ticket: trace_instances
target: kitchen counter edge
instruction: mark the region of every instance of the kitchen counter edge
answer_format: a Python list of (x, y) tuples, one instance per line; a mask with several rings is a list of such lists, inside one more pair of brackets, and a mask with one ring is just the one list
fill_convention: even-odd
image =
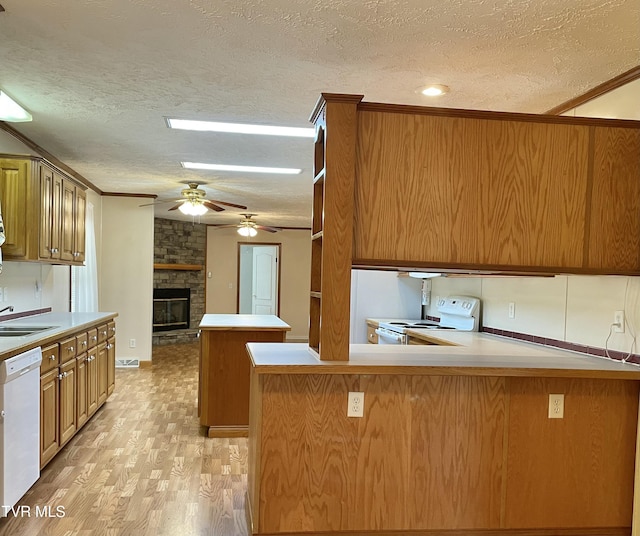
[(4, 321), (0, 325), (7, 326), (15, 325), (28, 326), (55, 325), (54, 329), (46, 330), (46, 334), (41, 333), (35, 333), (31, 335), (17, 338), (7, 338), (7, 340), (0, 340), (0, 362), (33, 348), (46, 345), (64, 338), (66, 336), (74, 334), (96, 324), (111, 321), (117, 317), (119, 313), (111, 312), (98, 312), (96, 313), (46, 313)]
[(484, 352), (461, 346), (407, 346), (358, 344), (350, 346), (350, 361), (322, 361), (305, 343), (248, 343), (247, 348), (253, 371), (258, 374), (347, 374), (465, 376), (588, 378), (627, 380), (640, 380), (640, 367), (616, 361), (559, 350), (546, 350), (542, 352), (533, 345), (522, 345), (522, 352), (500, 353)]

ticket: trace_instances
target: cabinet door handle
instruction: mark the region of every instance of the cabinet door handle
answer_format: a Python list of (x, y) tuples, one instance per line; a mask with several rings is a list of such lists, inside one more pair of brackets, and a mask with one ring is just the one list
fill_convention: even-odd
[(113, 346), (112, 344), (108, 344), (106, 347), (107, 349), (111, 349)]
[(92, 340), (95, 341), (97, 340), (97, 336), (92, 336)]
[(74, 348), (75, 347), (71, 346), (69, 347), (68, 348), (68, 352), (70, 353), (74, 352)]
[(105, 337), (107, 335), (107, 331), (103, 331), (102, 333)]
[(53, 354), (49, 356), (49, 359), (52, 361), (56, 359), (56, 358), (55, 354)]
[(58, 376), (59, 381), (62, 381), (63, 377), (63, 375), (61, 372)]
[(87, 345), (87, 341), (82, 340), (84, 341), (81, 342), (82, 346), (86, 346)]

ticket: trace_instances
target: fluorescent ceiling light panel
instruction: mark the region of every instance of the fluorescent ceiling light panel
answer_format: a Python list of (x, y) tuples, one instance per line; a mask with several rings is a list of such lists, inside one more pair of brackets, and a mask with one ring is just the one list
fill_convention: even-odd
[(214, 122), (194, 120), (188, 120), (174, 119), (168, 118), (167, 122), (170, 128), (199, 131), (205, 131), (233, 133), (282, 136), (314, 138), (315, 134), (315, 128), (306, 128), (260, 125), (234, 123)]
[(32, 115), (28, 112), (12, 99), (3, 91), (0, 91), (0, 120), (8, 122), (25, 122), (32, 121)]
[(302, 169), (290, 168), (262, 167), (258, 166), (227, 165), (219, 164), (212, 164), (188, 162), (181, 162), (181, 164), (184, 168), (191, 169), (223, 171), (230, 171), (258, 173), (290, 174), (297, 174), (301, 173)]

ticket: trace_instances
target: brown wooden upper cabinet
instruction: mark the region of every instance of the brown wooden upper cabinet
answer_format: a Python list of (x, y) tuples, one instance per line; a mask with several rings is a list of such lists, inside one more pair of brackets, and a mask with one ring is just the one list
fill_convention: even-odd
[(85, 237), (86, 193), (84, 187), (78, 184), (44, 159), (35, 157), (14, 157), (10, 155), (0, 155), (0, 198), (7, 242), (3, 246), (3, 257), (10, 260), (49, 262), (59, 264), (83, 264), (85, 255)]
[(486, 273), (523, 273), (640, 274), (640, 121), (598, 119), (446, 109), (362, 102), (361, 95), (322, 94), (311, 116), (317, 132), (314, 161), (310, 327), (309, 344), (323, 359), (340, 360), (348, 358), (349, 279), (351, 266)]

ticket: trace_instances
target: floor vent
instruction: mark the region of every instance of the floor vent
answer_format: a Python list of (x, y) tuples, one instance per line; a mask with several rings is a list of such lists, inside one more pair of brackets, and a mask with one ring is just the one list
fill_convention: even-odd
[(116, 368), (135, 368), (139, 367), (139, 359), (117, 359), (116, 358), (115, 363)]

